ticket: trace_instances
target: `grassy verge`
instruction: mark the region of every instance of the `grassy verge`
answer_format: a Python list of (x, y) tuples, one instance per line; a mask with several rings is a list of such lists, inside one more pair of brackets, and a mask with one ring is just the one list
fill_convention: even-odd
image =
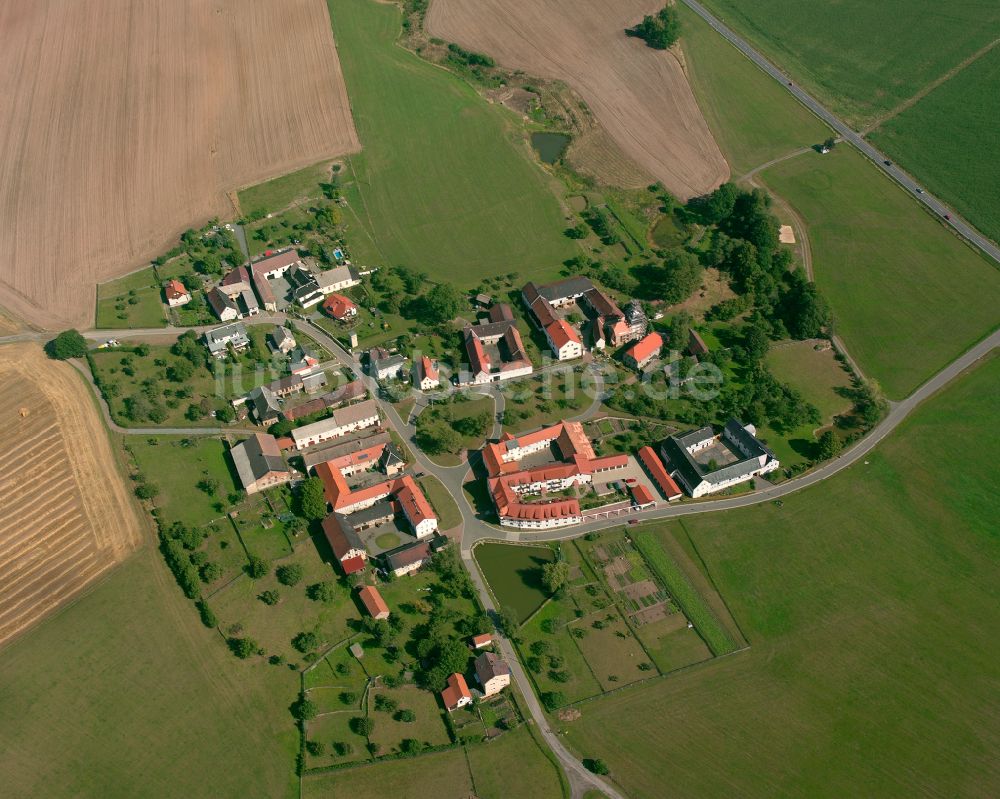
[(462, 516), (454, 498), (450, 494), (438, 478), (432, 475), (427, 475), (419, 479), (419, 484), (438, 516), (439, 529), (445, 531), (457, 527), (462, 524)]
[(238, 193), (239, 202), (244, 214), (252, 214), (256, 212), (273, 213), (279, 212), (297, 200), (317, 198), (321, 195), (320, 183), (330, 179), (329, 163), (325, 161), (243, 190)]

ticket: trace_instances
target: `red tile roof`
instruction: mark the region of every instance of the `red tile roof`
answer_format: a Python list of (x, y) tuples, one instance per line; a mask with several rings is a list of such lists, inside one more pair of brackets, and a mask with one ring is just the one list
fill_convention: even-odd
[(455, 673), (448, 677), (447, 682), (447, 687), (441, 694), (445, 707), (449, 710), (455, 710), (459, 705), (459, 701), (463, 699), (470, 702), (472, 697), (463, 675)]
[(546, 332), (552, 344), (556, 349), (560, 349), (568, 343), (572, 342), (581, 343), (580, 337), (574, 329), (564, 320), (558, 319), (553, 323), (546, 327)]
[(166, 297), (170, 300), (175, 300), (183, 297), (188, 296), (189, 292), (179, 280), (172, 279), (167, 282), (165, 289)]
[(471, 640), (474, 647), (480, 647), (492, 643), (493, 637), (491, 633), (486, 633), (473, 636)]
[(364, 570), (365, 566), (365, 559), (359, 556), (351, 557), (340, 562), (345, 575), (353, 574)]
[(471, 372), (475, 375), (483, 373), (488, 374), (491, 370), (491, 360), (485, 351), (479, 338), (473, 333), (469, 331), (466, 336), (467, 350), (469, 358)]
[[(349, 553), (358, 547), (352, 545), (342, 527), (336, 513), (331, 513), (324, 518), (321, 525), (325, 536), (339, 562), (344, 562)], [(364, 561), (364, 555), (354, 556), (348, 560), (358, 558)]]
[(341, 320), (357, 312), (357, 306), (347, 297), (336, 293), (332, 293), (322, 302), (322, 309), (334, 319)]
[(625, 355), (633, 360), (637, 363), (642, 363), (651, 356), (661, 350), (663, 345), (663, 340), (659, 333), (650, 333), (626, 351)]
[(396, 497), (409, 521), (415, 526), (424, 520), (436, 518), (433, 510), (423, 493), (411, 476), (405, 475), (397, 481), (398, 486), (394, 492)]
[(383, 598), (375, 587), (365, 585), (359, 591), (359, 596), (366, 609), (370, 615), (377, 618), (382, 615), (388, 615), (389, 609)]
[(249, 284), (250, 280), (246, 267), (240, 266), (231, 270), (220, 280), (219, 285), (226, 287), (243, 282)]
[(641, 484), (639, 484), (632, 487), (631, 491), (632, 491), (633, 498), (637, 504), (642, 505), (653, 503), (654, 499), (648, 488)]
[(668, 501), (681, 496), (681, 490), (667, 472), (660, 458), (651, 447), (645, 446), (638, 450), (638, 456)]
[(257, 273), (263, 273), (268, 272), (298, 263), (301, 259), (298, 254), (296, 248), (291, 248), (285, 251), (275, 254), (266, 253), (265, 257), (253, 263), (251, 268)]
[(420, 360), (421, 380), (426, 378), (436, 382), (439, 378), (439, 371), (434, 367), (433, 363), (429, 357), (425, 355)]

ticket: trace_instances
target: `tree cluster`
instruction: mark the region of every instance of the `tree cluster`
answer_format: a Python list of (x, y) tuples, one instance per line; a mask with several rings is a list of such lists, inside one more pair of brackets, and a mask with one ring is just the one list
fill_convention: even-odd
[(628, 35), (640, 38), (651, 48), (665, 50), (672, 46), (680, 36), (680, 22), (676, 9), (670, 5), (662, 9), (655, 15), (646, 15), (641, 22), (631, 29), (625, 30)]

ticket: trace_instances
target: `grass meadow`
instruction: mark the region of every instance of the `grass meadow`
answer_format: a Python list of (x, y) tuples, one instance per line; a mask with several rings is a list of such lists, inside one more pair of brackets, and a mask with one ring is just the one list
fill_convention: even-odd
[(996, 299), (1000, 285), (1000, 273), (987, 260), (962, 243), (853, 149), (843, 146), (826, 155), (810, 153), (769, 168), (761, 175), (767, 186), (788, 201), (808, 223), (815, 278), (833, 308), (837, 330), (865, 373), (879, 381), (889, 398), (898, 399), (906, 395), (990, 331), (1000, 320)]
[(329, 180), (331, 175), (329, 162), (325, 161), (242, 190), (238, 192), (239, 203), (245, 215), (261, 211), (274, 214), (282, 211), (297, 200), (318, 198), (321, 194), (320, 184)]
[(475, 557), (497, 601), (498, 607), (511, 609), (522, 623), (544, 603), (548, 595), (541, 582), (542, 566), (555, 560), (555, 552), (548, 546), (524, 546), (494, 543), (483, 543), (476, 548)]
[(831, 424), (834, 417), (851, 409), (852, 402), (841, 393), (852, 385), (850, 372), (836, 360), (833, 348), (815, 350), (815, 341), (794, 341), (771, 348), (766, 357), (767, 365), (776, 377), (801, 392), (809, 402), (816, 406), (822, 417), (821, 425)]
[(1000, 716), (996, 714), (995, 687), (1000, 676), (1000, 607), (996, 600), (1000, 539), (995, 535), (1000, 499), (994, 488), (1000, 441), (994, 434), (1000, 360), (993, 357), (930, 400), (861, 463), (816, 486), (775, 504), (645, 526), (655, 537), (680, 539), (698, 553), (752, 644), (748, 651), (588, 703), (581, 719), (564, 725), (568, 741), (582, 757), (602, 757), (629, 797), (662, 796), (665, 776), (660, 764), (669, 762), (669, 783), (675, 795), (806, 796), (991, 796), (1000, 784), (1000, 765), (994, 755), (1000, 742)]
[[(472, 288), (485, 276), (516, 271), (539, 280), (556, 277), (562, 261), (575, 254), (578, 248), (562, 235), (564, 219), (546, 173), (531, 160), (522, 139), (511, 128), (513, 118), (482, 100), (467, 83), (396, 45), (402, 18), (397, 7), (368, 0), (327, 0), (363, 152), (350, 158), (342, 180), (355, 185), (346, 191), (355, 218), (374, 243), (383, 260), (424, 270), (434, 279)], [(347, 234), (354, 248), (364, 246), (362, 237), (349, 230)]]
[(502, 799), (531, 796), (540, 799), (559, 799), (565, 795), (557, 768), (536, 741), (526, 725), (487, 744), (452, 750), (306, 777), (303, 783), (303, 797), (349, 795), (355, 799), (423, 799), (427, 797), (458, 798), (474, 795), (482, 799)]
[(797, 80), (858, 128), (911, 96), (1000, 35), (1000, 6), (980, 0), (954, 0), (946, 5), (930, 0), (884, 0), (876, 4), (862, 0), (844, 0), (834, 3), (805, 3), (794, 0), (757, 0), (754, 4), (735, 0), (706, 0), (705, 4)]
[(117, 329), (132, 328), (152, 328), (166, 326), (166, 319), (164, 313), (162, 292), (153, 269), (149, 268), (97, 286), (96, 327), (101, 328)]
[(80, 599), (4, 649), (0, 664), (4, 698), (0, 705), (0, 771), (6, 796), (190, 797), (195, 796), (298, 796), (293, 768), (299, 738), (287, 706), (297, 690), (299, 676), (285, 669), (238, 664), (218, 641), (218, 633), (202, 627), (189, 601), (184, 599), (156, 550), (150, 546), (137, 553)]
[(735, 176), (743, 174), (760, 165), (789, 152), (823, 141), (830, 135), (830, 129), (712, 29), (683, 3), (677, 5), (683, 27), (681, 45), (686, 57), (689, 78), (698, 103)]
[(1000, 162), (993, 149), (1000, 110), (1000, 47), (996, 47), (899, 115), (890, 119), (869, 136), (873, 143), (920, 175), (927, 188), (953, 207), (994, 241), (1000, 241)]

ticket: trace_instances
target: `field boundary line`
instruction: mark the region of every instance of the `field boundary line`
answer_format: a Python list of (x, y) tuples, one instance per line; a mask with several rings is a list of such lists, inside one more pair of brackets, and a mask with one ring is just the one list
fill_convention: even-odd
[(904, 112), (942, 85), (959, 74), (993, 49), (1000, 43), (1000, 36), (985, 45), (944, 73), (924, 86), (913, 95), (871, 122), (871, 123), (858, 131), (862, 136), (866, 136), (879, 128), (883, 124)]

